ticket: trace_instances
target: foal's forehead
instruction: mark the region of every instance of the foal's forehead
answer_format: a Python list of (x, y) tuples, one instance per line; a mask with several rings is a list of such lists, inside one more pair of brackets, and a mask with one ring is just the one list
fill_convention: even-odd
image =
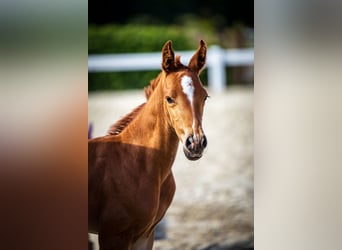
[(202, 84), (198, 75), (190, 71), (180, 71), (182, 72), (177, 72), (172, 76), (172, 80), (170, 80), (174, 83), (177, 83), (173, 86), (177, 86), (177, 87), (185, 92), (194, 92), (196, 88), (196, 90), (201, 90), (200, 92), (206, 91), (202, 85)]

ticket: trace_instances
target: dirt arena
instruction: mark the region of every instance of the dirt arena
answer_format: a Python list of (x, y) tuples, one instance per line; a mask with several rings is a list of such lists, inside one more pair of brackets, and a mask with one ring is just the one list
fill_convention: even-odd
[[(173, 202), (163, 221), (166, 237), (156, 240), (154, 244), (154, 250), (222, 250), (253, 249), (254, 228), (253, 203), (253, 88), (249, 86), (230, 87), (223, 93), (209, 93), (210, 97), (206, 103), (203, 120), (203, 125), (208, 141), (208, 146), (202, 158), (194, 162), (187, 160), (180, 147), (173, 168), (177, 188)], [(143, 90), (139, 91), (111, 92), (98, 92), (89, 94), (88, 108), (89, 112), (88, 121), (93, 124), (93, 137), (105, 134), (110, 125), (130, 111), (135, 107), (145, 101)], [(91, 239), (96, 242), (96, 235), (91, 235)], [(96, 243), (94, 249), (98, 249)]]

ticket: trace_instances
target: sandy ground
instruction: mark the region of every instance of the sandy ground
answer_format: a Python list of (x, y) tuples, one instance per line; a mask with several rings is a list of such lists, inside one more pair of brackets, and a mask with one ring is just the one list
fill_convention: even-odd
[[(182, 250), (199, 249), (203, 250), (236, 249), (253, 249), (254, 222), (253, 213), (253, 102), (253, 87), (230, 87), (224, 93), (216, 94), (209, 91), (210, 97), (206, 104), (203, 120), (203, 126), (208, 139), (208, 146), (202, 158), (195, 162), (188, 161), (184, 155), (180, 146), (173, 168), (177, 189), (174, 199), (163, 221), (165, 228), (166, 238), (154, 241), (154, 250)], [(93, 136), (99, 136), (105, 134), (110, 125), (144, 101), (143, 91), (127, 91), (125, 92), (101, 92), (89, 94), (88, 108), (89, 112), (89, 122), (93, 123)], [(91, 235), (91, 239), (96, 242), (96, 236)]]

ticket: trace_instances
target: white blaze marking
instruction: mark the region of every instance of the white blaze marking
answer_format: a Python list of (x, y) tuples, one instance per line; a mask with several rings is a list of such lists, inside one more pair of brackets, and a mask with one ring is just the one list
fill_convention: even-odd
[(194, 94), (194, 87), (193, 85), (192, 78), (186, 75), (184, 75), (181, 80), (181, 84), (183, 89), (183, 91), (187, 96), (190, 102), (190, 103), (192, 107), (192, 103)]
[[(181, 80), (181, 83), (183, 91), (187, 96), (190, 102), (191, 107), (193, 108), (193, 101), (194, 91), (195, 89), (193, 85), (192, 78), (186, 75), (184, 75)], [(192, 125), (193, 131), (195, 131), (195, 120), (193, 120), (193, 124)], [(195, 117), (193, 114), (193, 118)], [(193, 110), (192, 111), (193, 113)]]

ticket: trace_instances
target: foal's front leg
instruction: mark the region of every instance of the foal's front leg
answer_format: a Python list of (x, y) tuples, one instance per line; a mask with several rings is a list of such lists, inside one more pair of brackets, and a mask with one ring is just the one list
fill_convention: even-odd
[(142, 237), (137, 240), (133, 245), (132, 250), (152, 250), (154, 241), (154, 229), (153, 232), (148, 236), (150, 237)]
[(127, 236), (130, 234), (125, 233), (118, 235), (114, 235), (116, 236), (111, 235), (110, 232), (100, 232), (99, 235), (99, 244), (100, 250), (131, 250), (132, 248), (132, 240), (130, 236)]

